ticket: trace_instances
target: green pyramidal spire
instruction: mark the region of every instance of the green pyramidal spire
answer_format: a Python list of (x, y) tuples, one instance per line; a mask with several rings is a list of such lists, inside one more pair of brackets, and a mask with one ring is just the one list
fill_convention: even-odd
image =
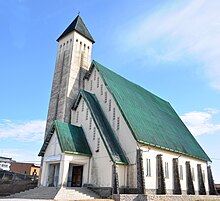
[(78, 15), (66, 29), (60, 36), (57, 40), (59, 43), (59, 40), (71, 32), (75, 30), (76, 31), (80, 34), (87, 38), (88, 39), (93, 43), (95, 43), (94, 39), (93, 38), (89, 32), (82, 19), (79, 15)]

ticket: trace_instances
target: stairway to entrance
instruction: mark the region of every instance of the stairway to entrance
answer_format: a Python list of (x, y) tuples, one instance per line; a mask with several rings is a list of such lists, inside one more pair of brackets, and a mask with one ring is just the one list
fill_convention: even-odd
[(17, 193), (6, 197), (8, 199), (13, 198), (11, 199), (15, 200), (15, 198), (20, 199), (38, 199), (53, 200), (57, 193), (60, 190), (55, 187), (36, 187), (36, 188), (24, 191), (24, 192)]
[(82, 187), (62, 187), (57, 194), (54, 199), (54, 201), (60, 201), (81, 200), (85, 200), (98, 199), (100, 198), (97, 194), (86, 188)]

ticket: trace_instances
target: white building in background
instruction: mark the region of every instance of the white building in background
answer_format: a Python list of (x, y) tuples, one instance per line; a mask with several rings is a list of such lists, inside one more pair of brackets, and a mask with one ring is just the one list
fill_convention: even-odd
[(1, 169), (4, 170), (10, 171), (10, 167), (12, 162), (15, 162), (11, 159), (13, 158), (3, 157), (0, 156), (0, 171)]
[(186, 127), (170, 104), (166, 101), (115, 73), (101, 64), (91, 59), (92, 46), (94, 40), (82, 20), (78, 15), (58, 39), (58, 51), (49, 107), (46, 132), (44, 142), (39, 154), (42, 158), (41, 176), (40, 185), (47, 186), (88, 186), (95, 189), (104, 190), (109, 189), (109, 193), (172, 194), (215, 194), (210, 166), (207, 165), (210, 159)]

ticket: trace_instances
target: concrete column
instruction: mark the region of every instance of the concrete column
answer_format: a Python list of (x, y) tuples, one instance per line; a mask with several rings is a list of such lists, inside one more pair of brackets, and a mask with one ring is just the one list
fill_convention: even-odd
[(39, 185), (42, 186), (40, 185), (45, 186), (46, 186), (47, 177), (46, 172), (47, 174), (47, 166), (46, 162), (42, 162), (43, 166), (42, 164), (41, 168), (42, 166), (41, 170), (42, 168), (41, 172), (40, 181)]
[(157, 186), (156, 193), (159, 194), (166, 194), (166, 188), (164, 175), (163, 166), (162, 155), (160, 154), (158, 154), (156, 158), (157, 168), (156, 166), (157, 170)]
[(116, 166), (114, 163), (112, 166), (112, 186), (113, 192), (111, 193), (115, 194), (119, 194), (119, 186), (118, 175), (117, 171)]
[(190, 163), (189, 161), (186, 161), (186, 179), (187, 189), (187, 193), (188, 195), (192, 194), (190, 195), (195, 195), (194, 185), (193, 183), (191, 170)]
[(68, 178), (69, 165), (69, 161), (67, 160), (65, 160), (65, 156), (63, 154), (62, 157), (60, 164), (59, 177), (58, 185), (61, 186), (67, 186)]
[(199, 195), (206, 195), (206, 191), (203, 178), (201, 167), (201, 164), (197, 164), (198, 179), (199, 191)]
[(145, 188), (144, 172), (143, 167), (143, 162), (142, 151), (143, 150), (139, 149), (138, 148), (136, 157), (137, 165), (137, 185), (138, 193), (140, 194), (144, 194)]
[(217, 193), (214, 182), (212, 174), (211, 167), (209, 166), (207, 166), (208, 180), (209, 190), (209, 194), (212, 195), (217, 195)]
[(173, 158), (173, 194), (182, 194), (181, 189), (180, 180), (179, 173), (178, 162), (178, 158)]

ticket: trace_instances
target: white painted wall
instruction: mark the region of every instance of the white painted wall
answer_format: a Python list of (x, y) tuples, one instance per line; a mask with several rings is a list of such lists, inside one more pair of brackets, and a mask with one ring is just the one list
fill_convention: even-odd
[(49, 165), (52, 164), (58, 164), (60, 163), (62, 154), (58, 140), (56, 131), (54, 131), (54, 133), (51, 138), (44, 155), (42, 168), (41, 179), (40, 185), (47, 186), (48, 179), (49, 173)]
[[(156, 157), (158, 154), (162, 154), (163, 164), (163, 168), (165, 172), (165, 162), (169, 163), (168, 164), (169, 174), (169, 178), (165, 178), (166, 188), (168, 190), (173, 190), (173, 169), (172, 171), (173, 165), (173, 158), (178, 158), (179, 156), (179, 165), (182, 165), (183, 169), (183, 178), (184, 179), (180, 180), (182, 192), (187, 190), (186, 185), (186, 167), (185, 165), (186, 161), (190, 161), (191, 168), (194, 168), (195, 176), (194, 185), (195, 191), (198, 191), (198, 179), (197, 164), (201, 164), (202, 168), (203, 171), (204, 169), (205, 175), (205, 183), (206, 191), (208, 191), (208, 186), (207, 167), (207, 163), (201, 160), (190, 157), (160, 149), (150, 146), (145, 146), (141, 145), (141, 149), (143, 150), (143, 164), (145, 179), (145, 188), (148, 189), (155, 189), (157, 188), (156, 177)], [(147, 175), (146, 171), (147, 169), (146, 164), (146, 160), (150, 158), (151, 164), (151, 176), (149, 177), (145, 175)]]
[[(89, 159), (90, 161), (89, 157), (80, 155), (69, 154), (63, 153), (62, 156), (60, 167), (59, 181), (59, 185), (63, 185), (66, 186), (68, 185), (68, 177), (70, 177), (72, 176), (72, 168), (68, 168), (71, 167), (73, 165), (83, 165), (83, 176), (82, 185), (85, 184), (87, 184), (88, 180), (88, 177)], [(69, 178), (70, 179), (72, 178)]]
[(46, 150), (44, 156), (44, 158), (48, 156), (55, 156), (61, 154), (61, 150), (58, 140), (56, 131), (54, 131), (54, 133), (51, 138)]
[[(89, 182), (95, 186), (110, 187), (112, 186), (112, 162), (104, 145), (97, 127), (95, 124), (94, 120), (93, 120), (89, 109), (86, 104), (82, 97), (76, 111), (72, 111), (72, 118), (71, 123), (75, 125), (82, 126), (91, 150), (92, 152), (92, 157), (90, 163), (90, 173)], [(98, 141), (100, 142), (99, 147), (99, 151), (97, 152)], [(77, 113), (78, 115), (78, 122), (77, 119)], [(90, 120), (91, 122), (91, 128), (90, 125)], [(95, 131), (95, 136), (94, 133), (94, 129)]]
[[(103, 81), (97, 69), (95, 68), (94, 68), (88, 80), (85, 80), (85, 90), (91, 93), (95, 94), (111, 126), (114, 131), (125, 154), (126, 155), (129, 162), (128, 173), (128, 179), (126, 180), (127, 184), (125, 184), (121, 181), (124, 181), (124, 173), (120, 172), (119, 177), (120, 182), (120, 186), (125, 185), (131, 187), (136, 187), (137, 180), (136, 167), (136, 154), (137, 144), (121, 113), (112, 95), (108, 90)], [(117, 126), (117, 121), (119, 117), (120, 122), (118, 130)], [(109, 108), (109, 102), (111, 99), (111, 108)], [(105, 98), (105, 97), (105, 93), (107, 93), (107, 102)], [(113, 115), (113, 111), (115, 108), (115, 115)], [(93, 85), (91, 89), (91, 84)], [(112, 117), (115, 116), (115, 118)]]

